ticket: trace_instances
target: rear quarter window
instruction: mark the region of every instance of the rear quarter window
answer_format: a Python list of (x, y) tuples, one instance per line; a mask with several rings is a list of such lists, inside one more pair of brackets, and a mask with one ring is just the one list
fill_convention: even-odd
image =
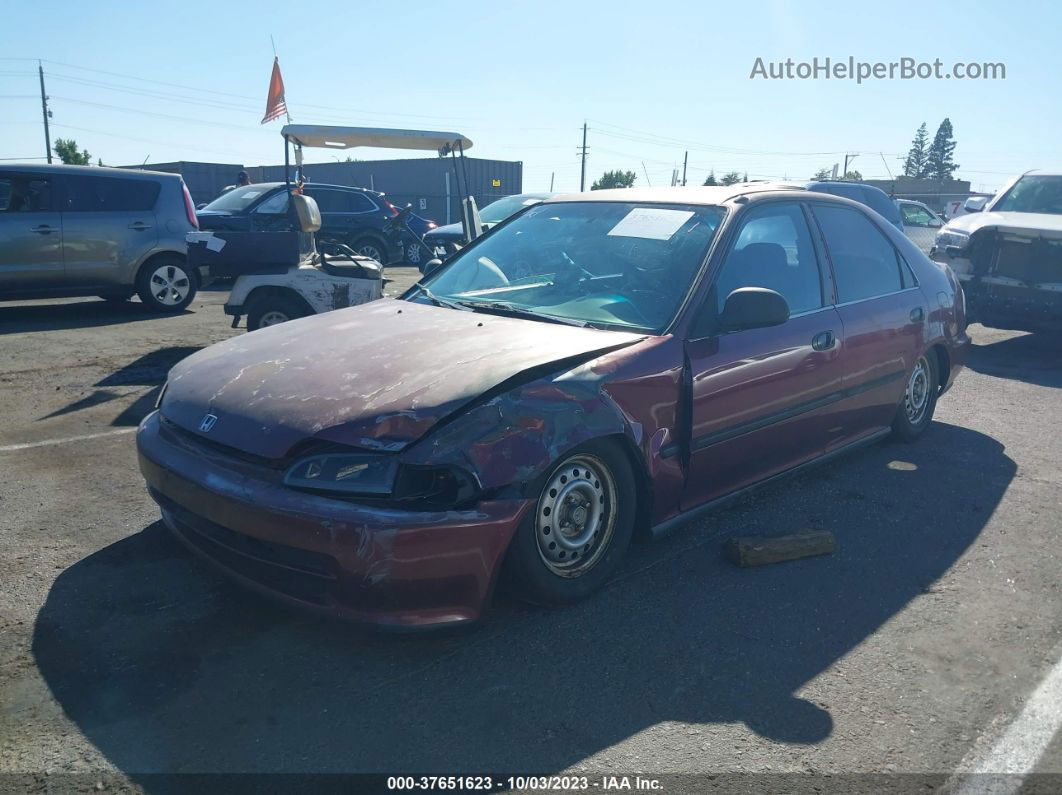
[(154, 209), (160, 190), (160, 185), (157, 181), (141, 179), (126, 179), (115, 177), (67, 175), (64, 179), (66, 200), (62, 210), (70, 212), (148, 211)]

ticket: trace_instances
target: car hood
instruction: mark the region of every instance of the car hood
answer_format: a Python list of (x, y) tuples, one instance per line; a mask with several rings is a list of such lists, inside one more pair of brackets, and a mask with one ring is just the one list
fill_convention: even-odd
[(945, 228), (949, 231), (957, 231), (972, 235), (979, 230), (991, 227), (1021, 234), (1031, 233), (1036, 236), (1062, 237), (1062, 215), (1037, 213), (1009, 212), (976, 212), (960, 216), (948, 222)]
[[(220, 444), (272, 460), (285, 457), (297, 444), (312, 439), (396, 452), (425, 435), (435, 425), (491, 391), (547, 374), (552, 368), (565, 370), (603, 353), (638, 342), (645, 335), (591, 329), (463, 311), (386, 299), (314, 316), (249, 333), (209, 347), (181, 361), (171, 370), (162, 406), (163, 418)], [(206, 432), (203, 420), (209, 414), (216, 418)]]

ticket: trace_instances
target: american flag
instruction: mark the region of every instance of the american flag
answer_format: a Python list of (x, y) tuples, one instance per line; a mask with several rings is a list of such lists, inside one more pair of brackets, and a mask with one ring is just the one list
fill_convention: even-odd
[(264, 124), (279, 118), (282, 114), (290, 119), (286, 105), (284, 86), (279, 64), (279, 60), (275, 57), (268, 91), (266, 111), (261, 123)]

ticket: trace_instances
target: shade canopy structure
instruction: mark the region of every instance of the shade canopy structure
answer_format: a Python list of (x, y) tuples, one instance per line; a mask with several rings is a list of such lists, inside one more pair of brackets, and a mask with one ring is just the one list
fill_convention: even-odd
[(452, 132), (334, 126), (288, 124), (282, 128), (281, 133), (288, 141), (306, 147), (337, 149), (348, 149), (358, 147), (423, 150), (435, 151), (443, 157), (453, 151), (464, 151), (473, 145), (470, 139), (458, 133)]

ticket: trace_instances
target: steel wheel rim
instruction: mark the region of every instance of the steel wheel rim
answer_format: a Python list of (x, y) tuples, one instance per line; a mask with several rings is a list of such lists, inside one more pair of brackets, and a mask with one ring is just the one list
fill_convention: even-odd
[(905, 410), (907, 418), (911, 424), (916, 425), (924, 418), (929, 402), (929, 363), (923, 355), (917, 361), (908, 382), (905, 393)]
[(551, 572), (559, 576), (573, 578), (583, 575), (599, 562), (610, 543), (615, 528), (616, 486), (609, 468), (598, 458), (587, 454), (570, 458), (556, 468), (544, 487), (536, 506), (535, 529), (537, 547), (542, 561)]
[(152, 295), (158, 303), (168, 306), (174, 306), (183, 302), (189, 293), (191, 286), (190, 280), (185, 270), (173, 265), (165, 265), (156, 269), (149, 280)]
[(259, 323), (259, 327), (264, 327), (276, 325), (287, 322), (291, 319), (288, 316), (279, 310), (271, 310), (264, 313), (261, 318)]

